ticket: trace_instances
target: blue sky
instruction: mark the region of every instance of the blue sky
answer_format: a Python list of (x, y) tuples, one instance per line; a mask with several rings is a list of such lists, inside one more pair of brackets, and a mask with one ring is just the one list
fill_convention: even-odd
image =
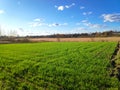
[(0, 0), (0, 29), (2, 33), (2, 35), (12, 35), (14, 34), (22, 36), (29, 35), (44, 35), (60, 33), (77, 33), (96, 32), (100, 32), (108, 30), (119, 30), (120, 32), (120, 0)]

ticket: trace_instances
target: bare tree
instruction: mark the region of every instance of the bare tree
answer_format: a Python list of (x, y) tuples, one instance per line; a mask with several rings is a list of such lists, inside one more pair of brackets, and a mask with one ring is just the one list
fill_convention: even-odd
[(58, 42), (60, 42), (60, 34), (57, 34), (56, 37)]
[(17, 36), (17, 31), (15, 30), (11, 30), (10, 32), (10, 36), (15, 37)]
[(2, 32), (1, 25), (0, 26), (0, 36), (2, 36)]

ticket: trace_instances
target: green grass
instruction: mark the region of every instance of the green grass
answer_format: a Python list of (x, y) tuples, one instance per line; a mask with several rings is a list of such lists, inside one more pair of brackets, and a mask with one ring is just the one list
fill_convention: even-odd
[(117, 43), (113, 42), (47, 42), (43, 43), (37, 43), (17, 44), (1, 44), (0, 47), (0, 90), (45, 90), (43, 89), (51, 90), (60, 90), (58, 89), (66, 90), (104, 90), (112, 88), (118, 88), (119, 83), (117, 79), (109, 76), (109, 71), (108, 67), (110, 66), (110, 62), (109, 61), (112, 54)]

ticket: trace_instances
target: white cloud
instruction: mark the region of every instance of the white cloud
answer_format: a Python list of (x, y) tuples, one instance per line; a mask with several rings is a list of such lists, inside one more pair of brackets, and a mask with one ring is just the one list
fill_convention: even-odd
[(52, 24), (48, 24), (49, 27), (55, 27), (60, 25), (58, 23), (54, 23)]
[(107, 26), (105, 25), (97, 24), (93, 24), (91, 23), (87, 20), (82, 20), (81, 23), (82, 21), (83, 25), (88, 26), (90, 28), (105, 28)]
[(82, 20), (81, 22), (77, 22), (76, 25), (80, 25), (84, 24), (84, 26), (87, 22), (88, 24), (88, 20)]
[(88, 15), (92, 14), (91, 10), (90, 12), (83, 12), (83, 15)]
[(50, 27), (54, 27), (59, 26), (67, 26), (69, 24), (67, 23), (60, 24), (58, 23), (55, 23), (51, 24), (46, 24)]
[(102, 28), (106, 26), (104, 25), (96, 24), (92, 24), (90, 22), (88, 26), (91, 28)]
[(48, 24), (44, 23), (44, 19), (42, 18), (35, 18), (33, 21), (28, 23), (30, 26), (31, 27), (35, 27), (42, 26), (46, 26)]
[(88, 20), (83, 20), (80, 22), (84, 23), (88, 22)]
[(65, 7), (63, 6), (58, 6), (58, 10), (63, 11)]
[(40, 18), (36, 18), (35, 20), (34, 18), (34, 21), (39, 22), (42, 20)]
[(36, 27), (46, 25), (44, 23), (38, 22), (31, 22), (28, 24), (32, 27)]
[(64, 9), (68, 9), (75, 5), (75, 3), (70, 4), (72, 5), (68, 5), (62, 6), (64, 5), (58, 6), (55, 5), (55, 9), (56, 7), (59, 11), (63, 11)]
[(0, 14), (4, 14), (6, 12), (4, 10), (0, 10)]
[(84, 6), (80, 6), (80, 9), (84, 9), (85, 7)]
[(64, 7), (69, 8), (71, 8), (67, 5)]
[(92, 12), (88, 12), (88, 16), (90, 14), (92, 14)]
[(42, 20), (44, 19), (42, 19), (37, 18), (32, 21), (34, 22), (27, 23), (31, 26), (29, 27), (34, 27), (45, 26), (52, 27), (61, 26), (65, 26), (69, 24), (67, 23), (61, 23), (63, 24), (57, 23), (46, 23)]
[(102, 16), (104, 20), (104, 22), (120, 22), (120, 13), (116, 13), (114, 14), (103, 14)]
[(102, 28), (107, 27), (105, 25), (97, 24), (93, 24), (89, 22), (88, 23), (84, 23), (84, 25), (88, 26), (90, 28)]
[(75, 3), (70, 4), (72, 5), (65, 5), (66, 8), (69, 8), (75, 5)]

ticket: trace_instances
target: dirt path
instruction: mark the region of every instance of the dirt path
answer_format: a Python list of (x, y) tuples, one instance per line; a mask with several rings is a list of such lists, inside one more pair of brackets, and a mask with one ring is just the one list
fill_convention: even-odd
[(111, 59), (111, 63), (112, 67), (110, 76), (113, 77), (119, 78), (118, 79), (120, 82), (120, 41), (119, 41), (112, 56)]

